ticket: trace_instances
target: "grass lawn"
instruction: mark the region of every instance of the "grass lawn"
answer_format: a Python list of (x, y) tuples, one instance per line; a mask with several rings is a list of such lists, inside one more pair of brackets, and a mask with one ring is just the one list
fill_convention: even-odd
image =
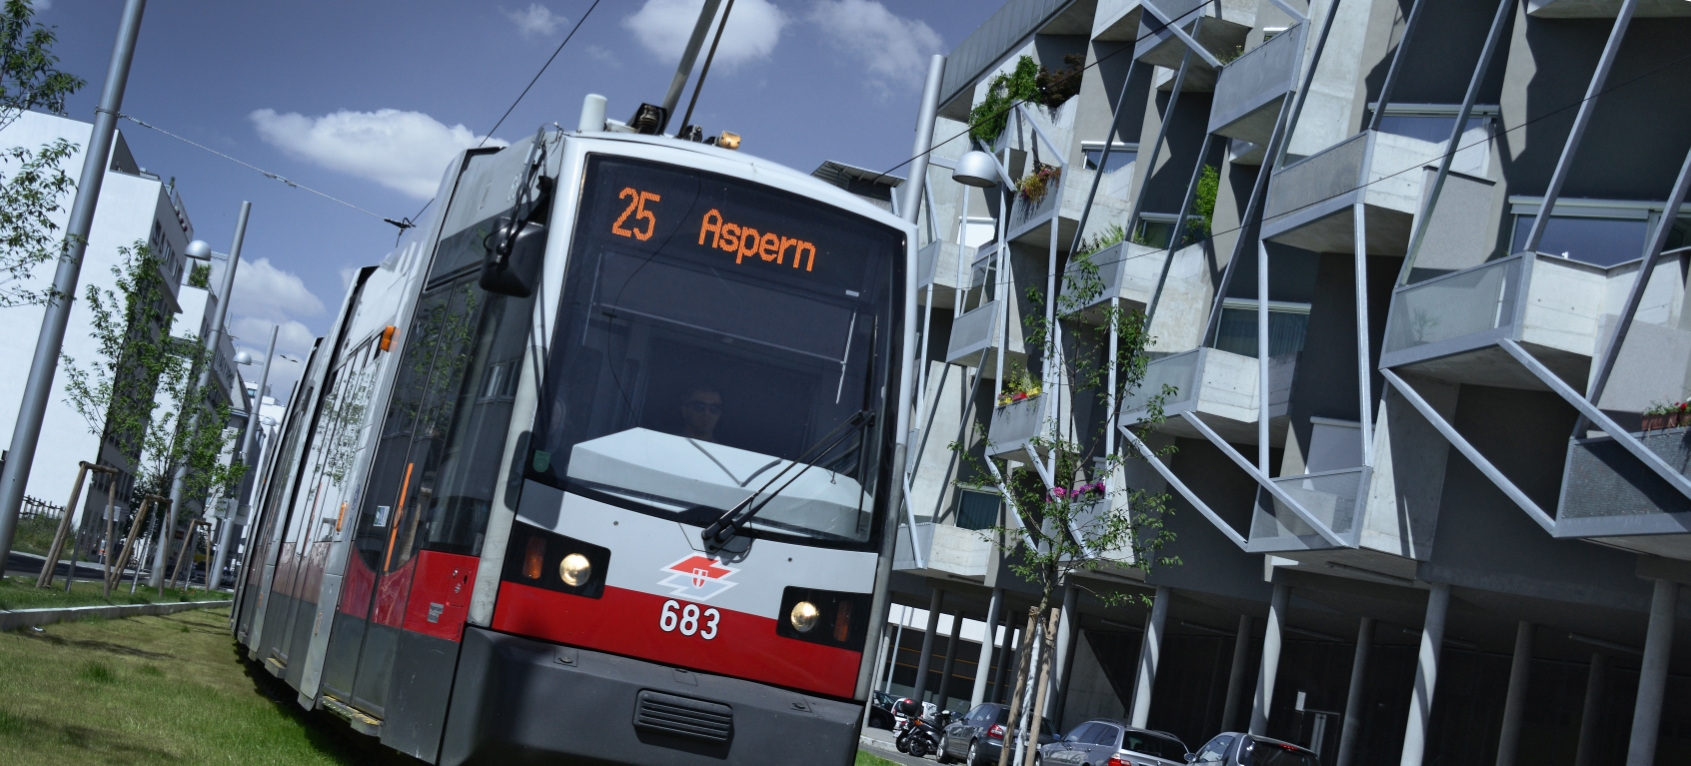
[(58, 519), (37, 516), (27, 519), (23, 519), (18, 522), (14, 530), (13, 550), (45, 556), (59, 523)]
[(148, 588), (143, 584), (134, 595), (130, 595), (128, 581), (114, 588), (110, 600), (102, 598), (102, 586), (98, 580), (77, 580), (70, 594), (64, 593), (64, 577), (57, 578), (51, 588), (35, 589), (36, 576), (0, 578), (0, 610), (101, 605), (119, 605), (231, 599), (233, 594), (196, 589), (185, 592), (178, 589), (166, 589), (164, 597), (159, 597), (157, 588)]
[(872, 754), (865, 750), (859, 749), (857, 753), (854, 766), (900, 766), (900, 764), (882, 757)]
[(28, 629), (0, 634), (0, 764), (11, 766), (97, 763), (112, 766), (135, 764), (326, 764), (417, 763), (396, 754), (375, 750), (373, 740), (352, 733), (340, 723), (298, 708), (293, 690), (241, 660), (227, 626), (228, 610), (210, 608), (165, 616), (55, 624), (39, 632)]

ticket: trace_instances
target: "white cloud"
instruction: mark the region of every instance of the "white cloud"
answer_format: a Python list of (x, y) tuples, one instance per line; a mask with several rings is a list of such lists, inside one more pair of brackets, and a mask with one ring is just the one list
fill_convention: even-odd
[[(289, 155), (334, 170), (370, 180), (418, 199), (428, 199), (434, 195), (445, 166), (458, 151), (475, 146), (483, 140), (463, 124), (448, 126), (421, 112), (384, 109), (373, 112), (339, 111), (319, 117), (309, 117), (296, 113), (279, 114), (273, 109), (259, 109), (249, 115), (261, 138)], [(503, 146), (506, 142), (489, 138), (488, 145)]]
[[(257, 384), (263, 371), (264, 356), (272, 329), (278, 328), (276, 351), (277, 357), (272, 363), (268, 384), (272, 395), (280, 402), (287, 402), (291, 388), (304, 372), (304, 364), (317, 336), (304, 324), (295, 320), (276, 322), (255, 317), (237, 316), (230, 322), (230, 332), (238, 338), (235, 342), (236, 350), (248, 352), (254, 363), (241, 367), (240, 372), (244, 380)], [(284, 355), (296, 359), (297, 363), (283, 358)]]
[(252, 261), (245, 261), (237, 268), (232, 300), (230, 304), (231, 311), (238, 314), (278, 322), (297, 317), (320, 316), (325, 310), (324, 303), (308, 290), (298, 275), (276, 268), (265, 257)]
[(837, 48), (857, 58), (865, 68), (870, 82), (885, 93), (892, 90), (919, 87), (927, 74), (930, 56), (943, 51), (943, 39), (922, 20), (902, 17), (890, 12), (879, 0), (821, 0), (812, 7), (808, 20), (820, 26), (824, 35)]
[(553, 36), (559, 28), (568, 21), (565, 17), (556, 15), (547, 7), (539, 3), (531, 3), (526, 9), (514, 11), (502, 11), (504, 15), (515, 23), (523, 37), (540, 36)]
[[(788, 20), (784, 14), (768, 0), (739, 0), (735, 4), (712, 66), (733, 69), (737, 64), (767, 57), (772, 53)], [(623, 20), (623, 26), (632, 32), (641, 45), (665, 62), (679, 61), (703, 7), (704, 0), (647, 0), (640, 9)], [(700, 65), (708, 51), (711, 37), (707, 36), (700, 54)], [(716, 22), (710, 32), (714, 35)]]
[(53, 5), (53, 0), (34, 0), (32, 7), (35, 12), (43, 12), (51, 9)]

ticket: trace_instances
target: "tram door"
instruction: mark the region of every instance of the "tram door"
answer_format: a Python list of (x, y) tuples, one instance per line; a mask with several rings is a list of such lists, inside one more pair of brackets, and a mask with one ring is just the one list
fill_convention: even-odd
[[(345, 635), (361, 635), (348, 703), (380, 719), (394, 702), (389, 685), (395, 661), (411, 647), (423, 645), (437, 652), (446, 641), (456, 642), (464, 619), (509, 426), (512, 397), (532, 315), (533, 301), (487, 293), (478, 286), (484, 241), (497, 223), (496, 216), (450, 231), (455, 220), (464, 217), (447, 210), (442, 238), (412, 319), (367, 485), (343, 597), (358, 625)], [(460, 585), (436, 601), (435, 589), (443, 582)], [(433, 664), (427, 670), (450, 672), (451, 662)], [(413, 602), (413, 591), (430, 591)]]

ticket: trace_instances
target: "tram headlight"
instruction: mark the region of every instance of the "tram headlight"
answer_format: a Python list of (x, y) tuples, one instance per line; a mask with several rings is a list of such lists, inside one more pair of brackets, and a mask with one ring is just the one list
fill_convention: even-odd
[(572, 587), (579, 587), (588, 582), (592, 576), (592, 567), (588, 558), (578, 553), (571, 553), (562, 558), (559, 565), (559, 577), (568, 585)]
[(820, 612), (815, 605), (808, 601), (799, 601), (792, 609), (789, 615), (790, 622), (794, 629), (802, 633), (807, 633), (815, 628), (820, 616)]

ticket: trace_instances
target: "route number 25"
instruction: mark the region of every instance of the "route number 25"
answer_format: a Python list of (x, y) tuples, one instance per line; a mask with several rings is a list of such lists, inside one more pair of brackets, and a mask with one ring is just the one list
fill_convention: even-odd
[[(702, 613), (699, 606), (695, 604), (686, 604), (684, 608), (677, 600), (665, 600), (660, 615), (660, 629), (667, 633), (679, 630), (682, 635), (691, 636), (696, 634), (708, 641), (717, 637), (717, 626), (720, 619), (720, 612), (714, 608), (705, 609)], [(704, 622), (701, 630), (701, 616)]]
[[(631, 237), (640, 241), (649, 241), (655, 232), (656, 220), (654, 213), (646, 207), (647, 203), (661, 201), (661, 197), (654, 193), (637, 190), (631, 187), (626, 187), (618, 194), (619, 199), (628, 199), (629, 203), (627, 207), (612, 225), (612, 232), (618, 236)], [(624, 226), (632, 214), (635, 224), (631, 227)], [(643, 222), (643, 229), (638, 225)]]

